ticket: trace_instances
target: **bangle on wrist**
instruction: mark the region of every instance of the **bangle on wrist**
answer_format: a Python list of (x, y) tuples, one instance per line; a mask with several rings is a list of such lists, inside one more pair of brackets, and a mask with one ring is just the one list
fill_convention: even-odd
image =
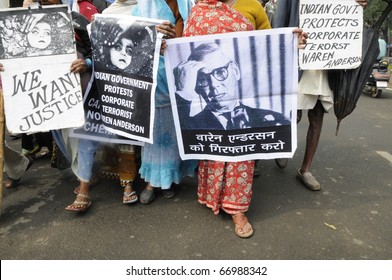
[(92, 60), (90, 58), (86, 58), (88, 59), (85, 59), (86, 65), (87, 63), (87, 68), (90, 69), (92, 68)]

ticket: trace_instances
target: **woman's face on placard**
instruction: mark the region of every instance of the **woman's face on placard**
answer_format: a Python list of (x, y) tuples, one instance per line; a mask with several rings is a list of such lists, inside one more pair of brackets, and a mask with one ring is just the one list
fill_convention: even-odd
[(132, 58), (132, 55), (134, 47), (132, 40), (124, 38), (120, 38), (112, 48), (110, 48), (110, 59), (112, 64), (118, 68), (122, 70), (129, 66), (131, 62)]
[(51, 41), (51, 27), (48, 23), (44, 22), (38, 22), (31, 31), (27, 34), (27, 38), (29, 43), (31, 47), (41, 49), (45, 49), (50, 45)]

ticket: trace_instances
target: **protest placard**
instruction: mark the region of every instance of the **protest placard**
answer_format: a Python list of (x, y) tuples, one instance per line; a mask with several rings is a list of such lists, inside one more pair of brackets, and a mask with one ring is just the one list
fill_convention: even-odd
[(186, 159), (237, 161), (252, 159), (266, 159), (292, 157), (297, 145), (296, 138), (297, 51), (297, 39), (290, 27), (281, 29), (241, 32), (190, 37), (168, 40), (165, 52), (166, 74), (168, 78), (170, 94), (181, 158)]
[(356, 68), (361, 64), (362, 58), (362, 41), (363, 19), (363, 9), (355, 0), (300, 0), (300, 26), (308, 35), (307, 43), (305, 49), (299, 51), (299, 64), (301, 69), (351, 69)]
[(94, 69), (94, 77), (98, 92), (98, 99), (99, 105), (93, 105), (99, 108), (103, 127), (111, 133), (135, 140), (152, 143), (152, 139), (154, 115), (154, 96), (156, 85), (156, 79), (161, 41), (161, 37), (156, 33), (155, 26), (162, 21), (129, 16), (117, 15), (97, 15), (91, 26), (91, 39), (93, 51)]
[(77, 58), (71, 18), (66, 5), (37, 9), (11, 9), (0, 11), (0, 58), (5, 70), (2, 74), (6, 121), (8, 130), (13, 133), (28, 133), (80, 126), (84, 123), (83, 102), (79, 74), (70, 73), (70, 64)]

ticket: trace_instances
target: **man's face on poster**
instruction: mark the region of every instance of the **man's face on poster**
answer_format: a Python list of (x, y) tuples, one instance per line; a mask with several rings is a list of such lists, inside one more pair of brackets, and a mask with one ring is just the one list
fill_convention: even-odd
[(212, 111), (222, 113), (232, 111), (237, 103), (238, 97), (238, 81), (240, 78), (240, 71), (236, 62), (231, 60), (220, 51), (215, 51), (204, 56), (202, 61), (205, 65), (198, 73), (196, 85), (196, 92), (204, 98)]
[(110, 59), (112, 64), (118, 68), (122, 70), (129, 66), (131, 62), (132, 58), (132, 55), (134, 47), (132, 40), (124, 38), (120, 38), (112, 48), (110, 48)]
[(51, 41), (51, 27), (48, 23), (44, 22), (38, 22), (31, 31), (27, 34), (27, 38), (29, 43), (31, 47), (39, 49), (45, 49), (50, 45)]

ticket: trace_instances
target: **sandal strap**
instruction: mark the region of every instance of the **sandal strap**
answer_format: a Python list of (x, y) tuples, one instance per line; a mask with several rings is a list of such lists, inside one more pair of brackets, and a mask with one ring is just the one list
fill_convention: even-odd
[(242, 213), (237, 213), (239, 214), (232, 215), (233, 222), (241, 227), (245, 225), (248, 221), (247, 217)]
[(77, 197), (82, 197), (86, 199), (90, 200), (90, 197), (88, 195), (80, 193), (79, 194), (78, 192)]
[(134, 188), (130, 185), (126, 185), (125, 187), (124, 185), (124, 190), (126, 189), (130, 189)]
[(88, 205), (90, 202), (91, 201), (77, 201), (75, 200), (72, 204), (72, 205), (77, 206), (81, 205), (84, 206)]
[(127, 197), (130, 197), (137, 194), (135, 193), (137, 192), (133, 191), (130, 193), (125, 193), (124, 191), (123, 195)]

